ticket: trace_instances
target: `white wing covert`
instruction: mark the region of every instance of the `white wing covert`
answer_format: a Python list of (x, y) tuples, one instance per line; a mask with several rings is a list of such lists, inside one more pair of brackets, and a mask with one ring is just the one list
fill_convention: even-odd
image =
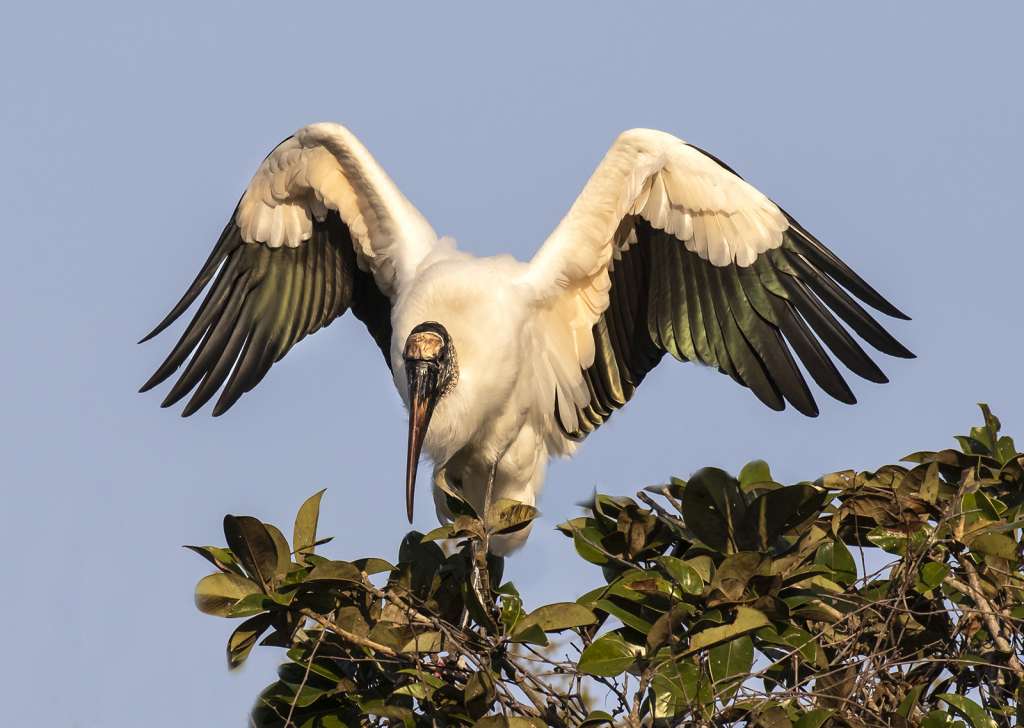
[(170, 377), (191, 354), (191, 360), (161, 406), (171, 406), (199, 385), (182, 414), (187, 417), (203, 406), (227, 380), (213, 415), (225, 413), (244, 392), (251, 390), (297, 341), (327, 325), (350, 308), (369, 329), (390, 367), (391, 305), (403, 283), (412, 279), (421, 260), (433, 249), (437, 239), (433, 229), (390, 180), (361, 143), (343, 126), (324, 123), (305, 127), (276, 147), (259, 167), (210, 256), (190, 288), (166, 318), (144, 341), (160, 333), (188, 308), (216, 275), (215, 281), (175, 348), (141, 391), (147, 391)]
[(538, 294), (539, 326), (546, 333), (555, 386), (555, 418), (563, 434), (576, 439), (594, 430), (633, 397), (635, 389), (666, 352), (678, 359), (712, 365), (750, 389), (769, 407), (781, 411), (787, 400), (808, 417), (818, 414), (817, 406), (791, 352), (790, 345), (817, 384), (835, 399), (852, 404), (856, 400), (821, 343), (854, 373), (875, 383), (888, 380), (835, 316), (876, 349), (904, 359), (914, 356), (885, 331), (849, 294), (892, 317), (907, 318), (774, 203), (714, 157), (664, 132), (638, 129), (621, 134), (562, 221), (532, 259), (528, 279)]

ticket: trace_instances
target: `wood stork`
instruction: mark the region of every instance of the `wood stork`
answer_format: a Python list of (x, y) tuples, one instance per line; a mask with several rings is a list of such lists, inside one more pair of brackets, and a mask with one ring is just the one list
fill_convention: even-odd
[[(580, 442), (632, 398), (637, 387), (664, 355), (716, 367), (777, 411), (788, 402), (806, 416), (819, 412), (795, 358), (826, 393), (847, 404), (857, 401), (822, 344), (852, 372), (874, 383), (888, 380), (836, 317), (877, 350), (896, 357), (913, 357), (849, 295), (894, 318), (907, 318), (785, 212), (715, 157), (666, 133), (638, 128), (620, 134), (564, 218), (528, 264), (504, 255), (478, 259), (437, 234), (350, 131), (334, 123), (305, 126), (274, 149), (259, 167), (198, 276), (172, 311), (143, 342), (166, 329), (214, 282), (176, 346), (141, 391), (156, 387), (191, 358), (161, 406), (172, 406), (195, 388), (182, 416), (194, 414), (224, 385), (212, 415), (222, 415), (303, 337), (326, 326), (350, 308), (379, 346), (409, 413), (406, 494), (410, 523), (420, 448), (482, 514), (493, 496), (533, 504), (542, 486), (549, 456), (571, 456)], [(492, 551), (504, 554), (525, 542), (528, 530), (492, 542)], [(442, 523), (451, 516), (437, 487), (434, 500)]]

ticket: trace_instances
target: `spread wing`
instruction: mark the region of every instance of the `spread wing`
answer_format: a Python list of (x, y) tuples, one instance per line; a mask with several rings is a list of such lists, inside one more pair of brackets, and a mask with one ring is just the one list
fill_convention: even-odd
[(851, 371), (872, 382), (887, 382), (886, 377), (840, 321), (877, 350), (901, 358), (913, 358), (853, 297), (894, 318), (907, 318), (785, 212), (714, 157), (666, 133), (633, 129), (618, 138), (572, 207), (532, 260), (528, 279), (538, 292), (539, 326), (546, 331), (556, 420), (564, 435), (580, 437), (596, 429), (632, 397), (638, 385), (666, 352), (678, 359), (713, 366), (747, 388), (772, 409), (783, 410), (787, 401), (805, 415), (816, 416), (819, 410), (797, 363), (797, 357), (821, 389), (839, 401), (853, 404), (856, 399), (825, 348)]
[(297, 341), (329, 324), (349, 308), (368, 327), (390, 368), (391, 304), (403, 284), (414, 276), (416, 267), (437, 243), (434, 231), (349, 131), (335, 124), (315, 124), (302, 129), (281, 144), (264, 160), (242, 197), (207, 262), (178, 304), (144, 341), (156, 336), (188, 309), (212, 280), (209, 291), (173, 351), (140, 391), (147, 391), (170, 377), (192, 356), (161, 406), (171, 406), (195, 389), (182, 415), (192, 415), (224, 387), (212, 414), (225, 413), (243, 393), (251, 390)]

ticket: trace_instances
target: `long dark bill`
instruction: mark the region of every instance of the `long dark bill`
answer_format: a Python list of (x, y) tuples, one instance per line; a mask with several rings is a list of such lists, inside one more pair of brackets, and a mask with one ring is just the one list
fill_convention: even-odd
[(439, 371), (437, 365), (430, 361), (406, 361), (406, 370), (410, 403), (406, 492), (407, 506), (407, 513), (410, 525), (413, 521), (414, 491), (419, 459), (423, 442), (437, 400)]

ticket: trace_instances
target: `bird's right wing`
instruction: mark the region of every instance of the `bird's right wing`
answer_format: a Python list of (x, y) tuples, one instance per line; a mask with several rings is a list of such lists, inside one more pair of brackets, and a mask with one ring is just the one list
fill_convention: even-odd
[(144, 341), (160, 333), (188, 308), (216, 275), (215, 281), (175, 348), (141, 391), (147, 391), (170, 377), (191, 356), (190, 361), (161, 406), (171, 406), (199, 385), (183, 412), (186, 417), (199, 409), (227, 382), (213, 412), (215, 416), (227, 411), (244, 392), (251, 390), (296, 342), (342, 315), (349, 308), (366, 324), (390, 367), (391, 305), (404, 281), (411, 280), (421, 260), (432, 250), (437, 240), (433, 229), (390, 180), (362, 144), (343, 126), (324, 123), (305, 127), (276, 147), (258, 169), (210, 256), (190, 288), (166, 318)]
[(878, 350), (897, 357), (914, 356), (885, 331), (849, 294), (890, 316), (907, 318), (774, 203), (714, 157), (664, 132), (636, 128), (619, 136), (567, 214), (531, 261), (526, 281), (537, 291), (537, 347), (544, 355), (536, 380), (562, 433), (578, 437), (592, 431), (632, 397), (636, 387), (665, 354), (715, 367), (750, 389), (768, 406), (780, 411), (787, 400), (805, 415), (816, 416), (818, 408), (790, 350), (790, 345), (816, 382), (831, 396), (851, 404), (856, 399), (825, 350), (825, 346), (854, 373), (876, 383), (888, 380), (836, 317)]

